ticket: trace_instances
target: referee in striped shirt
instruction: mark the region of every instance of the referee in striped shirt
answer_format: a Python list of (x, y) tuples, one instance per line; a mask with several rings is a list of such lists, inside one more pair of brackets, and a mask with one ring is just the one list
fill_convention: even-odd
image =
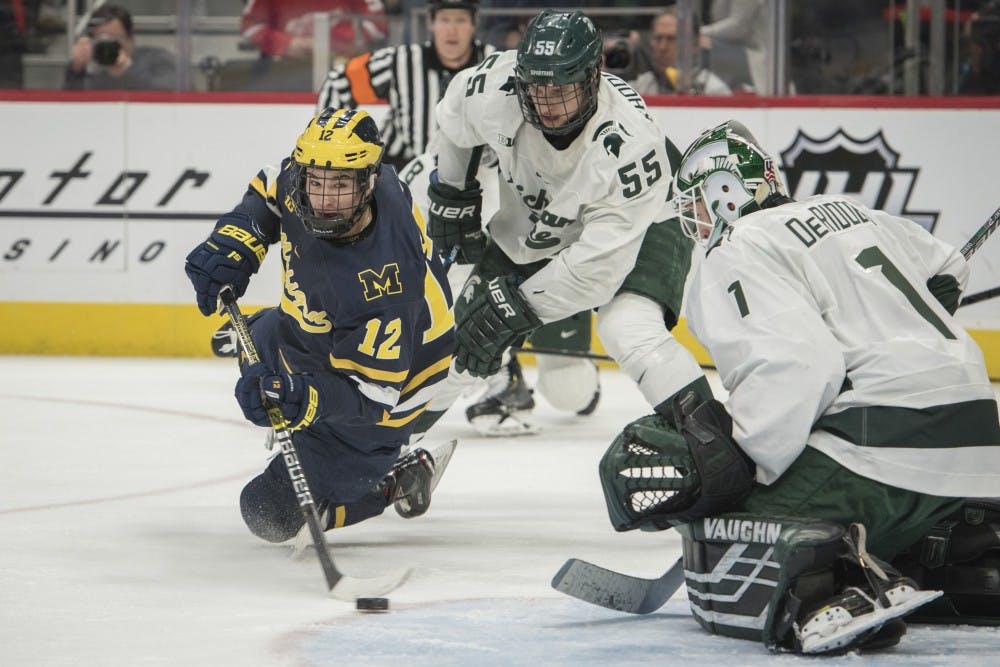
[(443, 95), (449, 82), (458, 71), (477, 64), (496, 49), (492, 46), (483, 44), (475, 38), (478, 0), (428, 0), (431, 41), (423, 44), (405, 44), (387, 47), (354, 57), (329, 73), (320, 91), (317, 108), (350, 108), (387, 100), (390, 110), (381, 130), (386, 146), (385, 161), (400, 169), (413, 158), (425, 152), (437, 129), (434, 119), (434, 108)]

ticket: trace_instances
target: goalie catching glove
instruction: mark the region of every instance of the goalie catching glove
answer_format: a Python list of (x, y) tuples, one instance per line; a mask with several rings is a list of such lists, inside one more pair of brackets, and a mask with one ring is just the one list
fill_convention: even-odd
[(661, 530), (705, 516), (734, 509), (751, 490), (754, 482), (754, 464), (731, 437), (732, 421), (723, 405), (715, 399), (704, 402), (687, 414), (681, 408), (681, 399), (675, 399), (675, 423), (681, 424), (679, 432), (672, 427), (666, 417), (658, 414), (643, 417), (629, 424), (611, 445), (600, 462), (600, 476), (610, 519), (617, 532), (634, 529)]
[(489, 377), (500, 371), (503, 353), (521, 336), (531, 332), (543, 324), (523, 298), (512, 276), (491, 278), (485, 291), (476, 296), (466, 308), (456, 323), (456, 336), (455, 367), (459, 372), (467, 370), (471, 375), (478, 377)]
[(263, 398), (279, 408), (288, 427), (294, 430), (304, 427), (315, 420), (318, 403), (318, 393), (308, 374), (273, 373), (260, 362), (246, 367), (236, 385), (235, 396), (247, 420), (259, 426), (272, 426)]
[(427, 232), (439, 254), (448, 257), (457, 249), (456, 262), (460, 264), (474, 264), (481, 260), (486, 241), (485, 233), (482, 229), (482, 191), (477, 181), (472, 181), (464, 190), (439, 182), (436, 169), (431, 174), (428, 189), (429, 205)]
[(232, 285), (236, 297), (242, 296), (248, 287), (251, 275), (258, 270), (266, 254), (266, 247), (250, 230), (253, 224), (249, 216), (238, 214), (228, 214), (223, 216), (208, 239), (190, 252), (186, 258), (185, 271), (194, 286), (198, 306), (203, 315), (209, 316), (217, 311), (217, 298), (221, 287), (227, 284)]

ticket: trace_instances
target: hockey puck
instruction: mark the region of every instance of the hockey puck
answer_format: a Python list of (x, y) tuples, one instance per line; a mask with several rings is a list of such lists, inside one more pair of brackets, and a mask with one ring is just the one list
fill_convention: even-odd
[(389, 598), (356, 598), (356, 610), (364, 612), (385, 612), (389, 610)]

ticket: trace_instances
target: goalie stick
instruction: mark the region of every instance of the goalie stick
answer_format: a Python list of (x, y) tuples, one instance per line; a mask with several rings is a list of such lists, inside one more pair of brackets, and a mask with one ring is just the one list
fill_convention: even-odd
[[(326, 581), (330, 596), (340, 600), (352, 602), (359, 597), (378, 597), (400, 586), (410, 574), (410, 569), (402, 569), (374, 577), (352, 577), (341, 572), (334, 563), (320, 525), (317, 509), (283, 416), (279, 408), (262, 393), (262, 399), (284, 462), (300, 505), (300, 509), (310, 532)], [(237, 336), (250, 364), (259, 363), (260, 359), (245, 318), (238, 305), (234, 291), (229, 284), (220, 288), (219, 299), (222, 307), (229, 316)]]
[(661, 608), (673, 595), (684, 582), (683, 559), (679, 558), (664, 574), (655, 579), (640, 578), (609, 570), (583, 560), (571, 558), (561, 567), (552, 580), (552, 587), (563, 593), (589, 603), (615, 610), (635, 614), (648, 614)]

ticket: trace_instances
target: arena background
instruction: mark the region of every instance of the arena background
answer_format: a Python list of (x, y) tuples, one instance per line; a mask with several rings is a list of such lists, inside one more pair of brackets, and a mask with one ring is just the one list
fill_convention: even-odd
[[(184, 255), (207, 235), (215, 219), (238, 201), (251, 177), (265, 164), (278, 164), (314, 111), (312, 95), (223, 93), (83, 93), (0, 91), (0, 354), (143, 356), (210, 356), (209, 336), (223, 318), (203, 318), (193, 304), (193, 293), (183, 270)], [(916, 220), (948, 242), (961, 247), (997, 208), (996, 159), (1000, 152), (1000, 100), (984, 98), (807, 97), (797, 98), (651, 98), (651, 113), (681, 150), (703, 129), (731, 117), (740, 119), (779, 157), (796, 199), (820, 192), (849, 193), (867, 204)], [(957, 316), (982, 347), (992, 379), (1000, 379), (1000, 300), (994, 299), (960, 309)], [(1000, 286), (1000, 239), (990, 239), (970, 262), (972, 273), (967, 294)], [(272, 252), (243, 300), (248, 308), (276, 303), (280, 292), (277, 252)], [(706, 366), (711, 361), (682, 325), (675, 332)], [(381, 119), (386, 107), (369, 107)]]

